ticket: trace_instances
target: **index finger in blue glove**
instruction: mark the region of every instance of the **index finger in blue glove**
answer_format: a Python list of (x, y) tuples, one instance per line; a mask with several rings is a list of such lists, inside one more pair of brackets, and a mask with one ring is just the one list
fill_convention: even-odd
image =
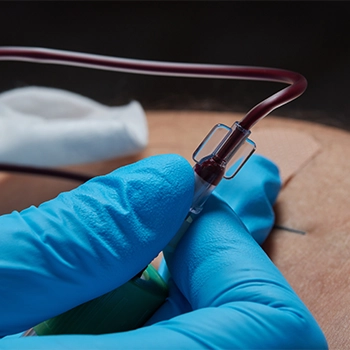
[(187, 161), (177, 155), (166, 155), (149, 158), (132, 165), (117, 170), (109, 175), (98, 177), (70, 192), (64, 193), (37, 208), (32, 207), (20, 213), (14, 213), (0, 217), (1, 236), (0, 255), (0, 272), (1, 276), (0, 293), (0, 335), (11, 334), (28, 328), (42, 321), (107, 292), (126, 282), (146, 266), (170, 240), (179, 228), (189, 209), (193, 195), (193, 172)]
[[(280, 182), (277, 169), (271, 162), (261, 157), (253, 157), (241, 172), (239, 182), (234, 180), (223, 185), (219, 185), (218, 191), (208, 202), (202, 214), (192, 225), (180, 243), (173, 257), (168, 263), (173, 278), (172, 285), (177, 286), (171, 290), (171, 298), (153, 318), (150, 322), (170, 319), (182, 312), (188, 312), (163, 323), (173, 330), (180, 327), (184, 330), (180, 339), (190, 346), (202, 344), (209, 347), (232, 348), (326, 348), (327, 344), (321, 331), (310, 313), (269, 259), (248, 233), (247, 228), (254, 237), (259, 232), (261, 237), (265, 237), (273, 224), (274, 218), (272, 207), (278, 193)], [(232, 211), (232, 207), (241, 214), (240, 218)]]

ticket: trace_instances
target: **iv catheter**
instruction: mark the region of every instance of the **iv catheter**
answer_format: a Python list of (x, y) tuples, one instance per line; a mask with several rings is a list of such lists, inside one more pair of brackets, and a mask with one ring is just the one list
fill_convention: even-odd
[[(297, 73), (285, 70), (269, 68), (242, 66), (195, 64), (173, 63), (128, 59), (50, 49), (23, 47), (0, 47), (0, 60), (58, 64), (130, 73), (182, 77), (236, 79), (266, 81), (284, 83), (289, 85), (260, 103), (249, 111), (240, 121), (236, 121), (231, 127), (221, 124), (216, 125), (193, 153), (195, 181), (195, 190), (193, 202), (188, 215), (179, 231), (163, 251), (166, 257), (174, 253), (176, 246), (194, 219), (201, 211), (206, 201), (219, 182), (224, 178), (230, 179), (234, 177), (253, 153), (256, 147), (253, 141), (248, 138), (251, 133), (250, 129), (261, 119), (275, 109), (291, 101), (301, 95), (307, 87), (307, 81), (303, 76)], [(160, 297), (155, 304), (149, 307), (138, 304), (137, 308), (133, 310), (135, 317), (127, 324), (123, 321), (123, 325), (112, 329), (108, 328), (105, 332), (116, 332), (136, 328), (148, 319), (140, 319), (145, 316), (150, 317), (163, 301), (164, 287), (161, 280), (156, 287), (151, 287), (145, 295), (153, 292), (158, 293)], [(54, 322), (34, 328), (37, 334), (81, 333), (100, 333), (88, 327), (84, 330), (78, 328), (62, 331), (54, 331), (48, 328), (56, 326), (60, 319), (53, 318)], [(131, 281), (117, 289), (117, 299), (134, 292), (123, 288), (130, 287)], [(144, 273), (148, 274), (148, 279), (154, 272), (147, 269)], [(136, 285), (137, 293), (141, 293), (142, 285)], [(67, 322), (67, 318), (63, 317), (61, 321)], [(130, 303), (140, 303), (134, 299)], [(148, 288), (144, 285), (144, 291)], [(29, 332), (28, 336), (34, 334)]]

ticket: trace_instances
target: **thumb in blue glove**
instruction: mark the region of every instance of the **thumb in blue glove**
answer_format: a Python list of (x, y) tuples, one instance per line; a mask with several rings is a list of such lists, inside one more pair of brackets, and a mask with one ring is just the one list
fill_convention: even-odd
[(98, 177), (70, 192), (61, 194), (55, 199), (43, 204), (38, 208), (32, 207), (20, 213), (14, 213), (0, 217), (1, 236), (0, 253), (0, 272), (1, 276), (0, 293), (0, 336), (24, 330), (62, 312), (114, 289), (128, 281), (144, 268), (164, 247), (178, 230), (189, 209), (193, 194), (193, 172), (188, 162), (176, 155), (153, 157), (118, 170), (106, 176)]

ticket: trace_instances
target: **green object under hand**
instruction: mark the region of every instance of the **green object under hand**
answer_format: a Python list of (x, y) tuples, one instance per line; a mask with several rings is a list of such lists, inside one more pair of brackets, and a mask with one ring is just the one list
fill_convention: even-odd
[(62, 314), (41, 323), (34, 327), (35, 335), (81, 334), (100, 334), (120, 332), (135, 329), (142, 326), (164, 302), (168, 294), (167, 286), (154, 267), (149, 265), (143, 273), (141, 277), (136, 277), (118, 288), (106, 294), (78, 306)]

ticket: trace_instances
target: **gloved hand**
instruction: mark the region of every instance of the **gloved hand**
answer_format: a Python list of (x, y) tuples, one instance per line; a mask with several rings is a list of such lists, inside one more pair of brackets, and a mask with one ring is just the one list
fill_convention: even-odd
[[(327, 344), (315, 320), (250, 234), (259, 236), (262, 241), (273, 223), (271, 206), (278, 192), (279, 182), (277, 170), (270, 162), (260, 157), (253, 157), (233, 181), (221, 183), (216, 194), (210, 198), (204, 211), (192, 225), (180, 243), (172, 258), (167, 262), (172, 276), (169, 299), (150, 321), (149, 325), (134, 331), (97, 336), (79, 335), (0, 339), (0, 349), (42, 349), (189, 348), (326, 348)], [(65, 193), (39, 207), (1, 217), (0, 273), (2, 282), (0, 286), (0, 330), (2, 335), (18, 332), (85, 301), (105, 293), (130, 279), (156, 255), (170, 240), (180, 226), (189, 208), (193, 192), (193, 175), (189, 164), (178, 156), (157, 156), (118, 170), (109, 175), (97, 178), (69, 193)]]

